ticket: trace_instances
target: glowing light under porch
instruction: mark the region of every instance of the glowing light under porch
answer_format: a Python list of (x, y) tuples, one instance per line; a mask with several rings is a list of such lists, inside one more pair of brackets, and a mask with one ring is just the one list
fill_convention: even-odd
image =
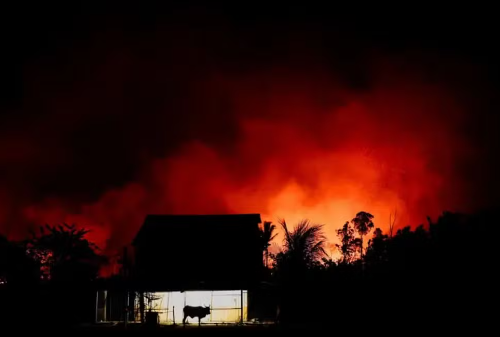
[[(148, 294), (149, 300), (145, 302), (146, 307), (146, 311), (151, 310), (159, 313), (160, 324), (172, 324), (174, 323), (181, 324), (183, 317), (183, 309), (185, 305), (194, 306), (210, 306), (211, 310), (210, 314), (201, 320), (202, 323), (235, 323), (240, 322), (242, 310), (243, 312), (243, 321), (247, 321), (247, 308), (248, 296), (247, 291), (233, 290), (227, 291), (197, 291), (175, 292), (157, 292)], [(192, 323), (198, 323), (198, 318), (187, 318), (187, 322)], [(243, 309), (240, 303), (243, 297)]]

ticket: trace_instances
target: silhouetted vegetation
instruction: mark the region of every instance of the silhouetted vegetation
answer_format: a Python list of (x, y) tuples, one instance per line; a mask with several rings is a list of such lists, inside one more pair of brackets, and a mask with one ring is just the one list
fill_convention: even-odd
[(275, 256), (275, 270), (282, 271), (291, 268), (296, 268), (302, 270), (306, 270), (311, 268), (321, 260), (326, 254), (324, 250), (326, 239), (322, 229), (323, 225), (312, 224), (307, 220), (300, 221), (293, 230), (289, 230), (285, 220), (281, 220), (280, 224), (284, 232), (283, 250)]
[(355, 229), (359, 236), (360, 242), (360, 256), (362, 260), (364, 253), (363, 248), (363, 240), (364, 236), (368, 234), (374, 227), (373, 218), (375, 217), (369, 213), (363, 211), (356, 214), (356, 217), (351, 220)]
[(29, 257), (26, 253), (25, 244), (13, 242), (6, 240), (8, 239), (0, 235), (0, 284), (23, 284), (23, 285), (35, 283), (39, 281), (41, 272), (39, 262)]
[(61, 326), (78, 322), (91, 320), (95, 306), (95, 293), (92, 289), (92, 282), (96, 280), (99, 270), (106, 262), (106, 258), (98, 253), (99, 248), (85, 238), (88, 231), (78, 228), (74, 225), (63, 224), (58, 226), (47, 225), (39, 228), (39, 232), (33, 232), (30, 239), (20, 242), (10, 242), (5, 237), (0, 237), (0, 292), (2, 303), (0, 316), (11, 323), (21, 322), (29, 318), (31, 323), (43, 326), (55, 322)]
[(99, 269), (105, 264), (106, 260), (104, 256), (97, 253), (99, 249), (96, 245), (88, 241), (84, 236), (89, 232), (83, 229), (79, 229), (72, 225), (63, 224), (58, 226), (52, 226), (48, 225), (40, 227), (38, 233), (33, 233), (33, 237), (27, 243), (27, 253), (33, 260), (40, 264), (43, 279), (55, 282), (85, 282), (94, 280), (98, 275)]
[[(338, 242), (338, 259), (334, 260), (325, 253), (326, 239), (322, 226), (305, 220), (290, 228), (284, 219), (279, 222), (283, 235), (281, 250), (273, 254), (268, 251), (271, 242), (276, 236), (276, 225), (266, 221), (261, 228), (262, 248), (264, 261), (272, 261), (267, 268), (279, 309), (279, 323), (283, 325), (311, 324), (318, 325), (340, 322), (345, 326), (359, 324), (360, 328), (383, 324), (412, 326), (416, 328), (436, 324), (443, 326), (485, 321), (493, 314), (488, 309), (495, 284), (497, 212), (483, 212), (471, 215), (445, 212), (437, 219), (415, 228), (406, 227), (387, 233), (376, 227), (376, 220), (370, 213), (361, 212), (337, 230)], [(21, 308), (21, 303), (34, 293), (18, 287), (30, 284), (64, 284), (37, 298), (48, 303), (46, 307), (61, 316), (62, 310), (76, 310), (75, 293), (82, 303), (89, 299), (90, 305), (84, 307), (91, 316), (95, 292), (84, 287), (82, 282), (95, 282), (99, 268), (105, 261), (94, 245), (85, 239), (86, 232), (73, 226), (44, 226), (29, 240), (17, 243), (0, 236), (0, 276), (3, 301), (6, 312), (12, 314), (12, 308)], [(83, 309), (72, 315), (62, 315), (67, 321), (74, 321), (82, 315)], [(25, 293), (20, 299), (12, 289), (22, 289)], [(367, 245), (363, 251), (363, 240)]]
[(349, 222), (346, 222), (342, 228), (336, 231), (341, 243), (336, 245), (341, 254), (341, 258), (338, 263), (347, 264), (353, 263), (356, 258), (356, 254), (361, 247), (361, 243), (360, 239), (355, 237), (355, 231)]
[(269, 248), (273, 239), (276, 237), (277, 233), (275, 233), (276, 226), (271, 222), (267, 221), (265, 221), (262, 226), (260, 235), (261, 235), (262, 244), (262, 248), (264, 252), (264, 263), (265, 267), (268, 267), (269, 259)]
[[(457, 318), (464, 325), (474, 322), (486, 321), (491, 315), (484, 305), (489, 297), (488, 292), (493, 291), (492, 268), (496, 260), (494, 250), (496, 237), (491, 231), (498, 221), (494, 212), (484, 212), (472, 215), (445, 212), (435, 222), (428, 218), (428, 223), (413, 229), (409, 226), (399, 229), (394, 235), (385, 233), (379, 228), (375, 228), (374, 217), (366, 212), (360, 212), (349, 222), (336, 231), (340, 242), (336, 246), (341, 257), (335, 262), (323, 255), (324, 238), (320, 226), (310, 225), (308, 221), (301, 222), (291, 231), (285, 221), (281, 222), (285, 238), (282, 252), (275, 255), (272, 273), (280, 293), (280, 321), (284, 324), (317, 323), (328, 323), (333, 319), (349, 324), (358, 321), (356, 312), (370, 310), (363, 320), (367, 325), (390, 321), (395, 325), (403, 324), (415, 327), (437, 325), (443, 326), (456, 324)], [(374, 227), (373, 233), (363, 251), (363, 241)]]

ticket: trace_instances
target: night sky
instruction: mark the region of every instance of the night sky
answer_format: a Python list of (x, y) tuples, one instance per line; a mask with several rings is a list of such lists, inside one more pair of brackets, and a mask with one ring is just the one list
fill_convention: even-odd
[(270, 221), (282, 216), (292, 222), (303, 217), (326, 224), (328, 236), (361, 209), (374, 213), (376, 225), (387, 229), (388, 214), (398, 209), (398, 225), (418, 225), (427, 215), (436, 216), (444, 210), (472, 211), (498, 203), (498, 133), (499, 55), (496, 45), (494, 10), (486, 8), (358, 8), (349, 10), (335, 6), (215, 6), (174, 5), (151, 7), (113, 3), (96, 5), (74, 3), (30, 6), (21, 3), (2, 10), (0, 84), (0, 232), (16, 238), (27, 234), (27, 228), (46, 223), (74, 222), (92, 230), (91, 238), (105, 249), (113, 250), (130, 241), (148, 213), (234, 213), (257, 212)]

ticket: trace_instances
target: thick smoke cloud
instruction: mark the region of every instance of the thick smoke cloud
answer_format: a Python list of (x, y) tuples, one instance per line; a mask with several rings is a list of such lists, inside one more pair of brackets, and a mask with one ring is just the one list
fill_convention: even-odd
[(90, 238), (110, 253), (131, 241), (147, 213), (209, 213), (258, 212), (271, 221), (282, 217), (292, 222), (305, 217), (326, 225), (327, 235), (334, 240), (334, 231), (361, 209), (374, 213), (377, 226), (387, 230), (390, 212), (398, 211), (398, 226), (423, 223), (426, 215), (436, 216), (443, 210), (471, 211), (490, 202), (487, 186), (493, 189), (487, 167), (489, 151), (484, 146), (496, 140), (485, 136), (489, 93), (481, 89), (486, 87), (481, 70), (458, 58), (419, 51), (394, 54), (359, 46), (338, 36), (322, 37), (302, 27), (285, 33), (259, 34), (229, 28), (219, 21), (207, 30), (202, 19), (198, 26), (177, 23), (131, 34), (122, 25), (94, 35), (79, 43), (48, 53), (24, 65), (23, 96), (19, 104), (5, 107), (0, 128), (0, 162), (2, 169), (0, 193), (0, 230), (15, 238), (26, 234), (27, 229), (43, 223), (74, 222), (92, 230)]

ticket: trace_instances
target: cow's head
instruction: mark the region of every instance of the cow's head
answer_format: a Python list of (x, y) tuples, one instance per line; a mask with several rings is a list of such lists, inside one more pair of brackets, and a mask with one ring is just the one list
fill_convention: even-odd
[(211, 311), (210, 306), (206, 306), (208, 307), (203, 307), (204, 311), (207, 315), (210, 314), (210, 309)]

